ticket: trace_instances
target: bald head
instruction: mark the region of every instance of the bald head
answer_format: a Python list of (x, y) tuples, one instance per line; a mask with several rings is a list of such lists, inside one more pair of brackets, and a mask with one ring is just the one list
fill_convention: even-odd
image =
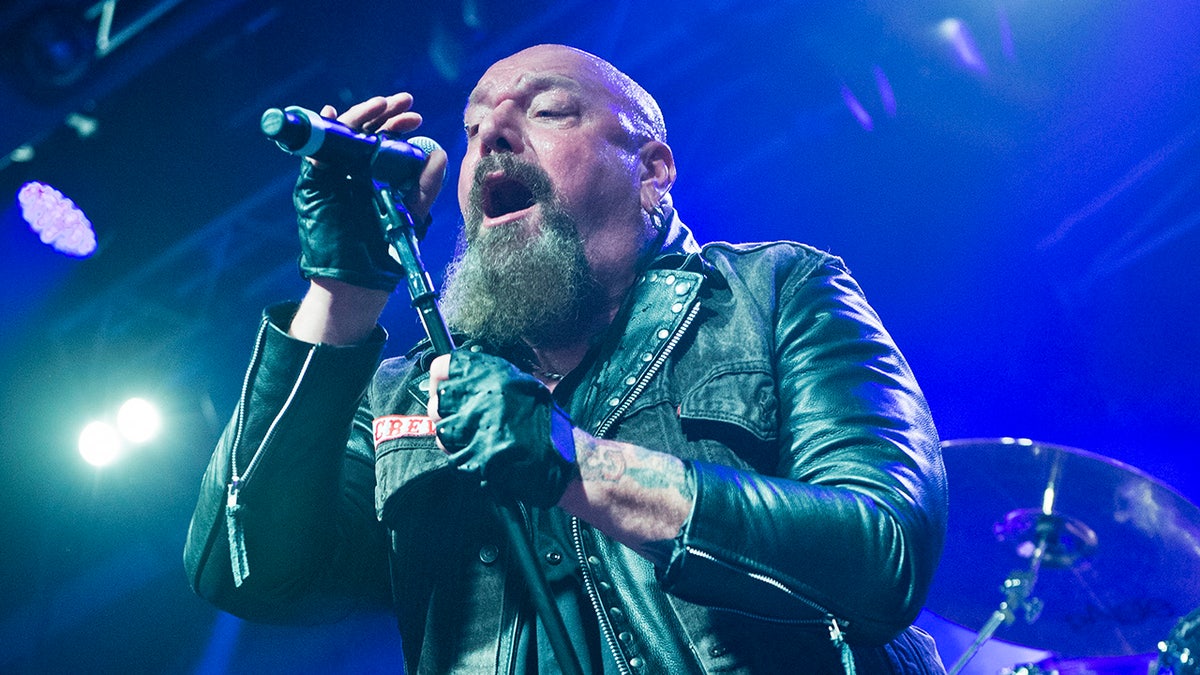
[[(488, 69), (488, 73), (515, 67), (525, 68), (532, 64), (540, 64), (545, 68), (569, 73), (582, 84), (607, 95), (622, 126), (638, 145), (649, 140), (666, 141), (666, 128), (661, 110), (652, 96), (634, 80), (608, 62), (588, 52), (564, 45), (544, 44), (527, 48), (501, 60)], [(472, 94), (472, 100), (486, 93), (477, 88)], [(487, 79), (487, 73), (480, 83)]]

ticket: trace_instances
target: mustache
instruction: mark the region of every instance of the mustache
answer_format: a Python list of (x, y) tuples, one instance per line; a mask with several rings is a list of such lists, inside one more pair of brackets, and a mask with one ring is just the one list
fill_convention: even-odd
[(547, 203), (555, 198), (553, 184), (548, 174), (541, 168), (531, 163), (520, 160), (508, 153), (496, 153), (481, 158), (475, 168), (470, 192), (468, 198), (467, 222), (479, 224), (482, 220), (486, 191), (495, 187), (496, 180), (487, 180), (489, 176), (498, 172), (503, 176), (503, 182), (518, 183), (529, 191), (534, 202)]

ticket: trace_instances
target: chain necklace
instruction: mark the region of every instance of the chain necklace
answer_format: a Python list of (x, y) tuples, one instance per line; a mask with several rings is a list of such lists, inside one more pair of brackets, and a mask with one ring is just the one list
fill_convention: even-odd
[(546, 369), (537, 364), (532, 364), (532, 369), (535, 375), (540, 379), (557, 382), (563, 379), (566, 375)]

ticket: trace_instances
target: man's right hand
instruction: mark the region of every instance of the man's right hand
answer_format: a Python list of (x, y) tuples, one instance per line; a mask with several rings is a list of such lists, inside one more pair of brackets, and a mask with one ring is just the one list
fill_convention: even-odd
[[(302, 252), (300, 260), (301, 272), (312, 284), (289, 330), (293, 336), (306, 341), (349, 344), (369, 336), (392, 290), (405, 278), (402, 268), (391, 258), (375, 212), (372, 184), (369, 175), (348, 175), (344, 168), (305, 159), (294, 194)], [(372, 134), (381, 132), (399, 136), (413, 132), (421, 123), (421, 115), (410, 110), (413, 100), (406, 92), (386, 97), (376, 97), (355, 105), (339, 116), (333, 106), (324, 106), (320, 115), (336, 119), (352, 129)], [(406, 195), (405, 203), (416, 223), (425, 221), (443, 182), (447, 161), (446, 153), (439, 148), (430, 154), (414, 194)]]
[[(334, 279), (360, 287), (391, 292), (404, 278), (404, 271), (389, 255), (388, 246), (381, 232), (373, 200), (374, 187), (365, 166), (352, 168), (305, 160), (294, 193), (294, 204), (297, 211), (301, 246), (300, 269), (306, 279)], [(421, 124), (421, 115), (411, 111), (412, 97), (406, 92), (387, 97), (376, 97), (355, 105), (336, 119), (354, 130), (369, 133), (408, 134)], [(441, 186), (446, 164), (446, 153), (439, 149), (430, 154), (414, 195), (406, 195), (405, 202), (416, 222), (424, 222)], [(327, 105), (321, 111), (322, 116), (335, 117), (336, 109)]]

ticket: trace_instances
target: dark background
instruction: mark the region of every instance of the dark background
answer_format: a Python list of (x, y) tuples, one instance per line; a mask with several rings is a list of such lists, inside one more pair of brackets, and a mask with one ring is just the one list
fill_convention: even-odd
[[(458, 1), (349, 3), (119, 0), (112, 33), (130, 27), (130, 38), (102, 58), (88, 58), (99, 22), (89, 5), (17, 0), (0, 8), (0, 176), (2, 267), (0, 486), (0, 672), (360, 672), (397, 670), (398, 641), (388, 618), (368, 617), (325, 628), (251, 626), (213, 610), (189, 594), (180, 562), (183, 537), (207, 455), (235, 400), (262, 305), (302, 294), (289, 193), (296, 163), (258, 133), (258, 116), (269, 106), (346, 104), (399, 90), (413, 91), (428, 134), (462, 157), (461, 102), (487, 64), (531, 43), (566, 42), (607, 58), (651, 90), (663, 107), (680, 171), (675, 204), (701, 240), (798, 239), (844, 257), (919, 375), (944, 439), (1020, 437), (1086, 450), (1130, 465), (1198, 502), (1196, 445), (1200, 428), (1200, 287), (1194, 267), (1200, 244), (1200, 10), (1194, 0), (1113, 0), (807, 3), (724, 0), (645, 2)], [(103, 470), (84, 465), (75, 447), (78, 430), (132, 393), (154, 398), (166, 408), (165, 438)], [(74, 199), (94, 223), (100, 249), (88, 259), (69, 259), (40, 244), (14, 209), (16, 190), (29, 179), (50, 183)], [(436, 281), (452, 250), (459, 221), (450, 187), (422, 250)], [(420, 336), (416, 320), (400, 299), (385, 316), (398, 352)], [(36, 36), (82, 34), (82, 47), (59, 41), (57, 69), (47, 66)], [(958, 19), (976, 47), (977, 59), (965, 58), (945, 36), (946, 19)], [(943, 654), (951, 662), (963, 648), (946, 625)], [(980, 509), (969, 495), (954, 495), (962, 510)], [(34, 150), (28, 162), (6, 154), (23, 146)], [(92, 135), (78, 133), (79, 119), (95, 121)]]

